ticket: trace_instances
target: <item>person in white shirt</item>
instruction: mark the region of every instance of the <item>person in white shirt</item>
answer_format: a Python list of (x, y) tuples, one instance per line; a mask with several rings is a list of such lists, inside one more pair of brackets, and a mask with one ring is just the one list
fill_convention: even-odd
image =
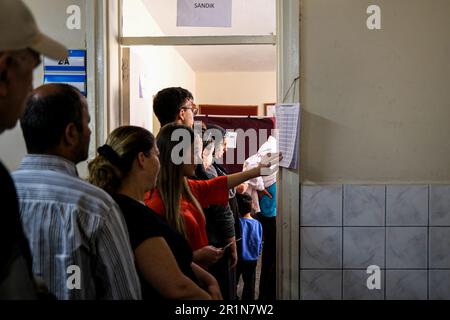
[[(257, 213), (261, 212), (259, 201), (260, 197), (266, 194), (269, 198), (273, 198), (274, 195), (272, 195), (266, 190), (276, 182), (277, 170), (273, 174), (266, 176), (261, 176), (248, 181), (245, 184), (245, 192), (249, 194), (252, 198), (252, 212), (256, 214)], [(270, 136), (266, 142), (261, 146), (256, 154), (249, 157), (244, 163), (243, 167), (243, 171), (246, 171), (257, 166), (261, 161), (262, 157), (270, 153), (274, 153), (278, 152), (277, 147), (277, 142), (274, 136)]]
[[(259, 292), (259, 300), (275, 300), (276, 296), (276, 284), (275, 280), (276, 270), (276, 217), (277, 213), (276, 206), (276, 170), (272, 174), (255, 178), (247, 182), (246, 191), (252, 198), (252, 210), (263, 227), (264, 242), (262, 258), (261, 278)], [(257, 166), (269, 154), (278, 152), (277, 147), (277, 142), (274, 136), (270, 136), (266, 142), (260, 147), (257, 153), (246, 160), (243, 167), (243, 172)]]

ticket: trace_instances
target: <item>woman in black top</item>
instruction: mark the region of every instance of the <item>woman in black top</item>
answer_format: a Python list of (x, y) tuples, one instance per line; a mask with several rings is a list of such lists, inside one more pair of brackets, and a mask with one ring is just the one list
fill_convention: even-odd
[(137, 270), (140, 277), (143, 295), (143, 299), (222, 299), (217, 282), (214, 277), (192, 262), (192, 250), (183, 236), (173, 229), (162, 219), (143, 203), (144, 194), (155, 186), (160, 166), (158, 157), (159, 153), (153, 135), (142, 127), (126, 126), (114, 130), (108, 138), (106, 144), (98, 149), (99, 155), (89, 164), (90, 182), (100, 187), (112, 195), (120, 207), (125, 219), (129, 233), (131, 245), (134, 251)]

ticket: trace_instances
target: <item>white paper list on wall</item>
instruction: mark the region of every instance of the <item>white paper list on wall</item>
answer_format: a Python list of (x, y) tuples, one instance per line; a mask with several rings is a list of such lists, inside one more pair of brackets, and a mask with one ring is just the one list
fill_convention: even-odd
[(290, 104), (287, 103), (283, 104), (277, 104), (275, 108), (276, 116), (277, 139), (279, 143), (279, 150), (283, 155), (283, 160), (278, 164), (282, 167), (294, 169), (297, 169), (299, 165), (298, 152), (298, 145), (300, 129), (300, 104), (296, 103)]
[(177, 0), (177, 26), (186, 27), (232, 27), (232, 0), (210, 0), (206, 1), (190, 0)]
[(237, 137), (238, 133), (237, 132), (233, 132), (227, 131), (226, 136), (228, 139), (227, 148), (232, 149), (236, 149), (237, 145)]
[(53, 60), (48, 58), (44, 58), (44, 84), (51, 83), (64, 83), (69, 84), (79, 89), (82, 94), (86, 96), (87, 95), (86, 78), (87, 73), (86, 64), (86, 50), (69, 50), (69, 57), (64, 60)]

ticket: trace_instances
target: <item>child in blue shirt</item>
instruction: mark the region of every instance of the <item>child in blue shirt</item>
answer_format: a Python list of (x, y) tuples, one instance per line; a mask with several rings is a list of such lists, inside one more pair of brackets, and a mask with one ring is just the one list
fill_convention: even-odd
[(251, 216), (252, 202), (252, 197), (245, 193), (243, 194), (236, 194), (240, 215), (240, 222), (242, 239), (240, 243), (241, 248), (237, 266), (237, 283), (239, 280), (242, 274), (244, 285), (242, 296), (242, 300), (255, 300), (255, 293), (256, 271), (257, 261), (261, 253), (262, 247), (262, 224)]

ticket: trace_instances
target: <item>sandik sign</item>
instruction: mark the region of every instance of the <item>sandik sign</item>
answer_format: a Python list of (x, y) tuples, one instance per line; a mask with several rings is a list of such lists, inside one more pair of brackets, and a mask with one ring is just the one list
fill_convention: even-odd
[(232, 0), (212, 0), (208, 1), (190, 0), (177, 0), (177, 26), (194, 27), (231, 27), (232, 9)]

